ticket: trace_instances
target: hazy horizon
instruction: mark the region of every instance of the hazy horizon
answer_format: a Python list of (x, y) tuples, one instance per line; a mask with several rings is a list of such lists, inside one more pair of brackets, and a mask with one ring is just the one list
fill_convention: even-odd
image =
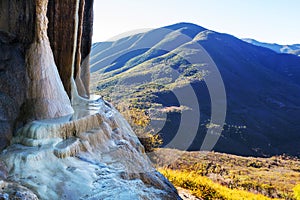
[(262, 42), (282, 44), (300, 44), (299, 38), (300, 28), (297, 24), (300, 17), (300, 13), (297, 11), (300, 6), (300, 1), (294, 0), (284, 1), (286, 0), (267, 0), (263, 1), (257, 0), (250, 1), (228, 0), (224, 1), (212, 0), (208, 1), (202, 0), (190, 0), (186, 1), (174, 0), (173, 1), (167, 0), (163, 1), (155, 0), (151, 1), (141, 0), (122, 1), (120, 0), (109, 1), (97, 0), (94, 7), (94, 33), (93, 42), (98, 42), (105, 41), (122, 33), (140, 29), (150, 29), (157, 28), (181, 22), (186, 22), (193, 23), (208, 29), (223, 33), (227, 33), (235, 36), (239, 38), (251, 38)]

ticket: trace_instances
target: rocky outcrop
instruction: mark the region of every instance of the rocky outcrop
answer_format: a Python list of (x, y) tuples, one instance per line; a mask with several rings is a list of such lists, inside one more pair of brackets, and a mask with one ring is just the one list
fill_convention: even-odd
[(60, 1), (50, 0), (48, 6), (48, 11), (49, 25), (48, 34), (53, 52), (56, 64), (57, 64), (58, 70), (65, 88), (70, 98), (71, 96), (71, 80), (73, 73), (73, 67), (75, 63), (75, 53), (77, 45), (78, 18), (79, 2), (78, 0), (70, 0)]

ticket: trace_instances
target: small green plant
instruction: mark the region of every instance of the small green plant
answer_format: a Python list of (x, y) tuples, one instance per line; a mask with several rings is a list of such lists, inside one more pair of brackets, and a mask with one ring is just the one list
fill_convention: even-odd
[(157, 148), (161, 146), (163, 142), (160, 135), (158, 134), (153, 134), (149, 132), (139, 135), (138, 133), (137, 135), (141, 143), (144, 147), (146, 152), (152, 152)]

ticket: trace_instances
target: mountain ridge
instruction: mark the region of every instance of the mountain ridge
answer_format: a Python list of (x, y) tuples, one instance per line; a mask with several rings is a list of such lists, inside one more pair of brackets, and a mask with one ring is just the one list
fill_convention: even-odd
[[(154, 45), (139, 49), (141, 46), (133, 46), (123, 51), (121, 56), (118, 48), (120, 44), (116, 41), (111, 49), (115, 56), (110, 58), (110, 62), (105, 62), (100, 53), (101, 60), (97, 58), (99, 44), (94, 44), (91, 58), (92, 88), (105, 97), (112, 99), (117, 105), (120, 98), (126, 99), (130, 105), (152, 110), (155, 103), (164, 107), (181, 106), (173, 100), (175, 91), (183, 92), (190, 85), (196, 93), (202, 116), (196, 138), (188, 150), (199, 150), (199, 145), (203, 140), (204, 134), (207, 130), (206, 126), (211, 118), (211, 104), (208, 90), (204, 80), (211, 68), (207, 63), (190, 64), (188, 60), (194, 57), (204, 56), (203, 52), (199, 49), (199, 45), (207, 52), (215, 63), (222, 75), (228, 98), (227, 117), (224, 130), (214, 150), (222, 152), (244, 155), (266, 156), (284, 153), (299, 155), (299, 150), (290, 147), (300, 143), (298, 135), (299, 125), (297, 125), (300, 105), (299, 99), (300, 89), (300, 58), (294, 55), (284, 54), (279, 54), (269, 49), (253, 45), (228, 34), (218, 33), (190, 23), (181, 23), (169, 26), (170, 29), (162, 31), (162, 28), (149, 31), (147, 37), (152, 40), (147, 42)], [(160, 132), (165, 141), (170, 141), (178, 127), (180, 114), (168, 113), (168, 120), (174, 123), (166, 123)], [(153, 32), (164, 34), (159, 41), (157, 35), (152, 35)], [(167, 46), (167, 51), (160, 51), (162, 46)], [(140, 90), (145, 86), (154, 88), (146, 90)], [(109, 94), (118, 91), (114, 97)], [(168, 40), (173, 46), (167, 45)], [(176, 33), (183, 34), (176, 37)], [(247, 127), (245, 128), (231, 128), (233, 127)], [(143, 103), (149, 105), (144, 107)], [(183, 33), (193, 33), (188, 35)], [(188, 124), (184, 127), (188, 129)]]
[(299, 56), (300, 56), (300, 44), (283, 45), (275, 43), (267, 43), (258, 41), (254, 39), (247, 38), (243, 38), (242, 40), (251, 44), (258, 46), (264, 47), (272, 50), (278, 53), (282, 53), (293, 54)]

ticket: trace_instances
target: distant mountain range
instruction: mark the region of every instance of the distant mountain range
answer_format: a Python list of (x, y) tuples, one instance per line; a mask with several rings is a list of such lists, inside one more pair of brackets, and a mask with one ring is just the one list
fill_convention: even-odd
[(245, 38), (246, 39), (241, 39), (244, 41), (254, 45), (263, 47), (268, 48), (278, 53), (284, 53), (293, 54), (299, 56), (300, 56), (300, 44), (286, 45), (282, 45), (274, 43), (273, 44), (269, 43), (265, 43), (261, 42), (258, 41), (253, 39)]
[[(289, 54), (280, 54), (266, 48), (254, 45), (227, 34), (223, 34), (209, 30), (194, 24), (186, 23), (181, 23), (126, 37), (113, 42), (97, 43), (93, 45), (91, 57), (91, 87), (105, 97), (113, 101), (117, 104), (122, 102), (143, 109), (157, 116), (152, 118), (159, 120), (162, 110), (167, 116), (167, 120), (160, 132), (166, 144), (172, 140), (182, 122), (181, 117), (185, 115), (193, 116), (198, 110), (187, 102), (182, 103), (175, 95), (187, 91), (191, 87), (195, 92), (200, 110), (201, 117), (199, 121), (195, 120), (190, 120), (183, 125), (183, 129), (188, 134), (191, 128), (195, 123), (199, 126), (196, 137), (188, 150), (199, 150), (207, 130), (213, 126), (210, 121), (212, 104), (207, 85), (205, 81), (211, 74), (213, 68), (212, 63), (201, 57), (205, 54), (199, 47), (203, 47), (213, 60), (220, 72), (224, 82), (227, 98), (227, 108), (226, 123), (220, 139), (213, 150), (240, 155), (266, 156), (285, 153), (293, 155), (300, 155), (300, 86), (300, 57)], [(195, 63), (189, 62), (194, 58), (201, 58)], [(180, 143), (173, 148), (182, 148)], [(219, 104), (224, 104), (221, 99)], [(191, 98), (187, 94), (186, 99)]]

